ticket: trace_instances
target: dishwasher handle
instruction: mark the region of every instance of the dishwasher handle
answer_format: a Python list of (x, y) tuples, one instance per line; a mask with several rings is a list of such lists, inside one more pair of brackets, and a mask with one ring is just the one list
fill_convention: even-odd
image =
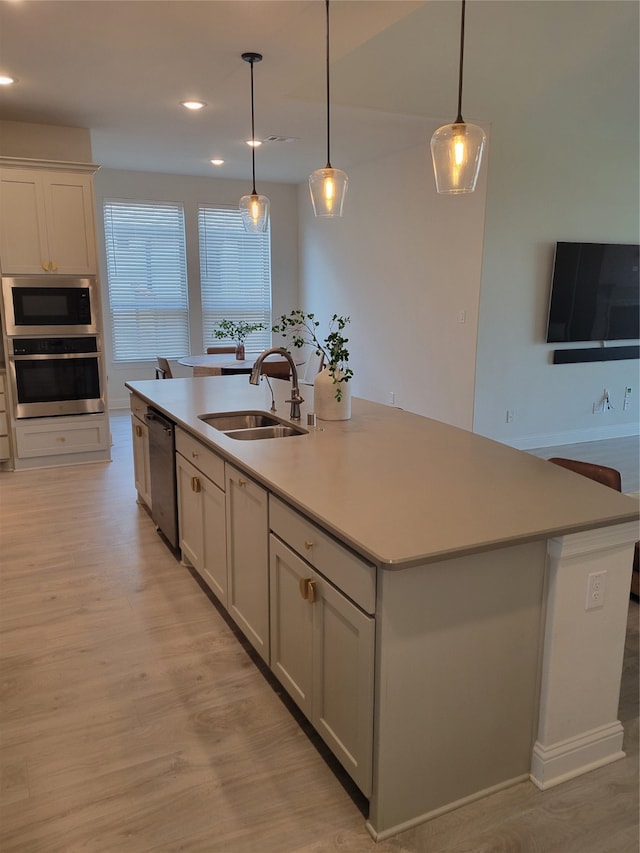
[(162, 415), (154, 410), (150, 410), (148, 409), (144, 416), (146, 421), (150, 424), (155, 424), (164, 429), (165, 433), (169, 434), (173, 434), (174, 428), (173, 422), (167, 419)]

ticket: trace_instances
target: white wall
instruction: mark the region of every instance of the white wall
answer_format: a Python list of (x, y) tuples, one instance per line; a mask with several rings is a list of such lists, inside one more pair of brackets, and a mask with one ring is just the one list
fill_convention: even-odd
[[(512, 103), (509, 116), (493, 121), (490, 154), (476, 382), (474, 431), (520, 447), (529, 448), (635, 434), (638, 430), (640, 388), (638, 360), (559, 365), (552, 365), (553, 348), (568, 346), (546, 344), (546, 325), (555, 241), (639, 242), (638, 84), (638, 3), (578, 3), (565, 6), (565, 14), (573, 14), (575, 26), (588, 26), (593, 33), (594, 47), (588, 71), (571, 77), (571, 53), (559, 53), (557, 87), (547, 89), (523, 111)], [(598, 44), (599, 23), (614, 15), (623, 18), (614, 62), (603, 64)], [(606, 414), (593, 414), (593, 405), (607, 387), (615, 408)], [(633, 386), (632, 406), (626, 413), (621, 410), (625, 385)], [(590, 93), (598, 91), (596, 102), (609, 105), (595, 117)], [(529, 15), (544, 14), (544, 4), (527, 4)], [(620, 90), (629, 92), (623, 117), (620, 113)], [(525, 75), (533, 73), (531, 68), (514, 66), (510, 73)], [(517, 4), (504, 4), (504, 14), (518, 15)], [(550, 31), (547, 48), (553, 55), (555, 33)], [(507, 423), (506, 410), (514, 410), (514, 422)]]
[[(109, 198), (183, 202), (185, 209), (185, 221), (190, 307), (191, 339), (191, 352), (201, 352), (215, 341), (202, 339), (199, 291), (200, 286), (197, 219), (198, 204), (237, 205), (241, 196), (248, 191), (246, 182), (211, 178), (105, 169), (100, 169), (95, 176), (97, 227), (105, 325), (105, 344), (108, 378), (107, 389), (110, 408), (128, 407), (128, 393), (124, 386), (124, 381), (154, 377), (155, 360), (123, 364), (113, 363), (104, 240), (103, 201)], [(260, 190), (271, 199), (272, 306), (274, 318), (297, 303), (298, 272), (297, 257), (297, 194), (295, 185), (262, 183)], [(179, 366), (172, 362), (176, 375), (191, 376), (191, 369)]]
[(314, 219), (307, 186), (300, 186), (300, 220), (301, 308), (316, 312), (323, 327), (333, 313), (349, 315), (350, 363), (354, 373), (352, 394), (388, 404), (394, 394), (394, 405), (468, 429), (472, 427), (476, 337), (481, 268), (486, 180), (484, 174), (474, 195), (450, 197), (436, 195), (427, 133), (425, 144), (349, 170), (349, 186), (343, 219), (330, 220)]

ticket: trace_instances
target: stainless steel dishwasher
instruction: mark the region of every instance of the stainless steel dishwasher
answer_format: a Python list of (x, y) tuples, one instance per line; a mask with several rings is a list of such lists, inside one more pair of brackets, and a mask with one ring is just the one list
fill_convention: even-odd
[(177, 500), (175, 458), (175, 424), (158, 411), (149, 407), (145, 416), (149, 432), (150, 482), (151, 490), (152, 518), (159, 530), (173, 549), (177, 550), (179, 546), (177, 510)]

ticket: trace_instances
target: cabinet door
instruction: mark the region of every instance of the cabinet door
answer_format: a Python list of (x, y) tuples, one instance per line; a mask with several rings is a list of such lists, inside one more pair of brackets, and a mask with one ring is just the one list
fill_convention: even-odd
[[(226, 606), (227, 600), (226, 508), (224, 492), (198, 468), (184, 458), (180, 453), (176, 453), (176, 472), (178, 503), (179, 541), (183, 559), (195, 568), (219, 600)], [(207, 455), (201, 459), (206, 468)]]
[(301, 583), (316, 576), (309, 565), (272, 534), (270, 538), (271, 666), (272, 671), (309, 720), (312, 716), (312, 688), (313, 684), (312, 667), (313, 609), (301, 592)]
[(89, 174), (62, 173), (44, 173), (44, 194), (48, 241), (48, 253), (51, 266), (50, 270), (58, 274), (81, 274), (88, 275), (96, 273), (96, 255), (92, 179)]
[(3, 273), (28, 274), (41, 274), (48, 269), (49, 261), (43, 186), (38, 173), (25, 170), (9, 169), (0, 171), (0, 259)]
[(364, 613), (319, 575), (314, 584), (313, 695), (312, 724), (365, 795), (370, 797), (372, 780), (374, 653), (374, 619)]
[(3, 273), (26, 274), (68, 274), (89, 275), (97, 272), (92, 176), (84, 173), (35, 171), (16, 169), (4, 169), (0, 174), (0, 258)]
[(267, 491), (232, 466), (226, 465), (228, 591), (228, 612), (263, 659), (269, 665), (269, 619), (268, 516)]
[(151, 510), (150, 470), (148, 429), (147, 424), (132, 414), (132, 442), (135, 486), (138, 493), (138, 499)]

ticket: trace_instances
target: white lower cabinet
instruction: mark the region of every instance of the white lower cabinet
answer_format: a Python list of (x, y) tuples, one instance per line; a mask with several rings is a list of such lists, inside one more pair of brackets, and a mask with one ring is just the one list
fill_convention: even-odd
[(189, 435), (178, 429), (176, 433), (176, 480), (177, 488), (180, 549), (184, 560), (193, 566), (223, 605), (227, 607), (226, 511), (224, 485), (224, 460)]
[(230, 464), (226, 463), (226, 479), (228, 590), (227, 608), (230, 615), (266, 663), (270, 661), (269, 613), (268, 494), (266, 490)]
[[(372, 776), (375, 618), (360, 608), (279, 538), (271, 533), (270, 540), (271, 661), (272, 671), (365, 795), (371, 796)], [(374, 568), (362, 562), (363, 571), (367, 573)], [(307, 538), (306, 542), (311, 550), (316, 539)], [(342, 547), (334, 543), (336, 550)]]
[(137, 416), (132, 413), (131, 421), (132, 427), (132, 443), (135, 487), (137, 491), (139, 501), (143, 503), (150, 509), (152, 508), (151, 499), (150, 476), (149, 437), (147, 424)]
[(227, 602), (227, 579), (225, 514), (225, 493), (192, 464), (177, 454), (176, 471), (178, 500), (180, 548), (183, 556), (198, 572), (220, 601), (226, 606)]

